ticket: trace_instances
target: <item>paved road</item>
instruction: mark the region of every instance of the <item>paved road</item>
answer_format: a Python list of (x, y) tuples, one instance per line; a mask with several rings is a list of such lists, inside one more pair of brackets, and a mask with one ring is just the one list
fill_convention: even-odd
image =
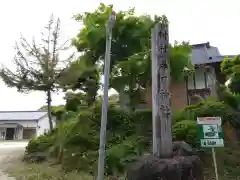
[(28, 142), (26, 141), (0, 141), (0, 180), (13, 180), (16, 178), (12, 178), (5, 175), (1, 169), (6, 165), (4, 161), (9, 158), (20, 155), (22, 153), (24, 153), (25, 148)]

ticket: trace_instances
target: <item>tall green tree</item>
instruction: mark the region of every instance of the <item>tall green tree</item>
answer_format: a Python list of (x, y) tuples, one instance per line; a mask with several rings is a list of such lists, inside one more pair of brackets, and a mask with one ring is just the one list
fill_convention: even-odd
[[(127, 11), (119, 11), (116, 15), (116, 22), (113, 29), (112, 47), (111, 62), (111, 67), (116, 69), (119, 66), (119, 62), (128, 60), (130, 56), (138, 56), (134, 54), (141, 53), (146, 50), (149, 50), (145, 47), (149, 47), (150, 43), (150, 29), (153, 25), (156, 20), (157, 22), (158, 18), (157, 16), (155, 21), (153, 21), (150, 16), (141, 16), (139, 17), (135, 15), (134, 9), (131, 9)], [(98, 8), (92, 12), (87, 12), (80, 14), (74, 15), (75, 19), (83, 24), (83, 27), (73, 41), (73, 44), (77, 49), (82, 54), (80, 59), (84, 59), (88, 67), (89, 66), (94, 66), (97, 64), (103, 64), (104, 57), (105, 53), (105, 47), (106, 39), (105, 26), (112, 8), (112, 5), (107, 5), (101, 4)]]
[[(111, 87), (115, 89), (116, 91), (121, 92), (122, 89), (124, 89), (125, 95), (126, 93), (129, 99), (128, 101), (128, 105), (132, 110), (143, 101), (145, 100), (144, 94), (146, 94), (146, 88), (151, 85), (151, 46), (148, 50), (134, 55), (129, 57), (128, 60), (119, 62), (113, 69), (112, 73), (111, 82)], [(170, 46), (170, 68), (172, 80), (174, 82), (182, 82), (185, 75), (184, 68), (193, 69), (193, 66), (189, 54), (191, 53), (191, 49), (188, 43), (184, 42), (180, 43), (175, 42), (174, 44)]]
[[(155, 23), (168, 21), (166, 16), (155, 16), (153, 20), (149, 15), (136, 16), (134, 9), (130, 9), (126, 11), (120, 11), (116, 13), (116, 21), (113, 30), (112, 44), (111, 63), (111, 76), (110, 87), (116, 90), (120, 95), (120, 102), (124, 99), (128, 99), (127, 106), (134, 108), (138, 103), (140, 101), (147, 86), (151, 84), (151, 29), (155, 24)], [(88, 65), (95, 65), (99, 63), (103, 63), (105, 52), (105, 26), (112, 8), (111, 5), (100, 4), (98, 8), (92, 12), (87, 12), (75, 15), (75, 19), (83, 24), (83, 27), (73, 41), (73, 44), (82, 55)], [(172, 79), (179, 81), (179, 80), (183, 79), (184, 73), (183, 69), (191, 64), (189, 54), (191, 49), (188, 43), (176, 43), (170, 48), (171, 72)]]
[[(150, 45), (150, 29), (155, 21), (152, 20), (150, 16), (136, 16), (134, 10), (135, 9), (131, 9), (127, 11), (120, 11), (116, 13), (116, 22), (113, 28), (112, 46), (111, 63), (113, 67), (118, 61), (126, 60), (129, 57), (136, 53), (142, 52), (144, 47)], [(105, 47), (106, 39), (105, 26), (109, 17), (112, 7), (111, 5), (104, 5), (102, 2), (97, 9), (92, 12), (87, 12), (80, 14), (75, 15), (75, 20), (81, 22), (83, 25), (83, 27), (74, 39), (73, 44), (79, 52), (83, 53), (88, 60), (87, 62), (90, 64), (94, 64), (97, 62), (103, 62), (105, 53)], [(157, 22), (157, 16), (156, 19)]]
[(15, 48), (16, 52), (13, 62), (16, 66), (15, 71), (12, 71), (8, 68), (4, 66), (0, 69), (0, 75), (4, 82), (10, 87), (15, 87), (21, 92), (26, 93), (32, 91), (42, 91), (46, 93), (47, 99), (47, 106), (50, 128), (51, 131), (53, 129), (53, 125), (51, 113), (51, 100), (52, 102), (51, 93), (60, 88), (59, 85), (60, 80), (65, 78), (61, 75), (65, 73), (65, 69), (67, 65), (73, 57), (73, 53), (66, 59), (60, 59), (60, 52), (67, 49), (66, 43), (62, 44), (59, 44), (60, 28), (60, 19), (55, 20), (52, 14), (46, 27), (45, 28), (46, 32), (41, 34), (43, 35), (42, 44), (37, 44), (34, 38), (32, 39), (32, 43), (30, 43), (23, 37), (21, 37), (20, 42), (16, 44)]
[(64, 99), (66, 100), (65, 108), (67, 111), (71, 111), (76, 112), (82, 109), (86, 109), (88, 106), (87, 98), (88, 100), (88, 98), (86, 94), (81, 92), (75, 93), (71, 92), (67, 92), (65, 95)]
[(232, 58), (226, 57), (221, 64), (221, 72), (225, 74), (227, 76), (229, 83), (229, 85), (228, 86), (231, 91), (231, 92), (236, 93), (240, 93), (240, 57), (239, 55)]
[[(74, 97), (79, 97), (80, 94), (82, 100), (89, 106), (91, 106), (96, 100), (98, 91), (100, 87), (100, 79), (99, 66), (97, 65), (88, 65), (84, 56), (85, 55), (81, 56), (80, 56), (78, 60), (72, 62), (69, 67), (65, 70), (64, 74), (64, 78), (62, 78), (60, 82), (62, 87), (66, 90), (70, 89), (74, 91), (80, 91), (80, 93), (75, 93)], [(65, 96), (68, 97), (73, 97), (72, 95), (70, 96)]]

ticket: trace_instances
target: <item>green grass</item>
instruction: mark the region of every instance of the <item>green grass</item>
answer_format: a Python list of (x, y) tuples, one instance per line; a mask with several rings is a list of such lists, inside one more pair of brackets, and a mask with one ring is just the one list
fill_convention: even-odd
[(12, 160), (12, 164), (7, 167), (6, 172), (9, 176), (14, 177), (18, 180), (91, 180), (95, 179), (92, 176), (85, 174), (74, 172), (68, 173), (64, 173), (58, 165), (53, 165), (52, 166), (50, 162), (47, 162), (39, 164), (28, 164), (23, 162), (19, 159)]
[[(59, 165), (55, 165), (51, 162), (46, 162), (38, 164), (34, 164), (24, 163), (19, 156), (18, 157), (12, 158), (7, 157), (7, 160), (2, 164), (5, 166), (0, 166), (0, 168), (5, 168), (6, 173), (11, 177), (15, 177), (18, 180), (92, 180), (96, 178), (88, 174), (81, 173), (75, 172), (68, 173), (64, 173)], [(239, 148), (217, 148), (216, 151), (216, 155), (220, 180), (240, 180), (240, 170), (239, 172), (240, 164), (239, 157), (240, 155)], [(210, 151), (209, 154), (205, 154), (205, 173), (206, 180), (215, 179), (214, 173), (214, 169), (212, 165), (212, 157)]]

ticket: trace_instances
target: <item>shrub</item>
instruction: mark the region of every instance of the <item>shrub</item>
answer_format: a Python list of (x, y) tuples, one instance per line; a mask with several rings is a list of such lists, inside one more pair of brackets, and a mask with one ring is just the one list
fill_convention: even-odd
[(63, 107), (65, 106), (54, 106), (56, 107), (52, 107), (51, 110), (52, 115), (55, 116), (57, 121), (61, 121), (62, 120), (64, 115), (66, 112), (65, 108)]
[(78, 148), (80, 147), (69, 147), (69, 148), (65, 150), (63, 155), (62, 166), (65, 171), (74, 171), (74, 170), (87, 172), (88, 174), (92, 174), (96, 172), (98, 156), (98, 151), (96, 150), (94, 151), (90, 150), (83, 152)]
[[(101, 105), (97, 105), (83, 111), (74, 113), (70, 112), (65, 113), (66, 117), (68, 116), (68, 120), (62, 121), (57, 127), (54, 133), (50, 138), (46, 135), (34, 140), (30, 141), (28, 148), (29, 151), (44, 151), (51, 146), (55, 148), (54, 152), (57, 152), (57, 156), (62, 165), (65, 170), (74, 170), (74, 169), (87, 171), (93, 173), (97, 163), (99, 143), (99, 137), (101, 122)], [(109, 106), (108, 115), (106, 154), (106, 170), (109, 175), (117, 171), (123, 171), (128, 163), (133, 161), (143, 153), (148, 151), (152, 140), (152, 112), (150, 109), (144, 110), (139, 110), (134, 112), (128, 113), (114, 106)], [(228, 119), (226, 106), (220, 102), (205, 101), (193, 106), (189, 106), (177, 114), (175, 113), (173, 117), (173, 136), (174, 140), (183, 140), (192, 145), (197, 147), (197, 137), (196, 118), (198, 116), (220, 115)], [(189, 120), (185, 119), (189, 116)]]
[(136, 160), (139, 156), (143, 154), (144, 152), (149, 151), (149, 148), (150, 142), (148, 138), (140, 136), (132, 136), (124, 140), (119, 144), (114, 145), (110, 147), (109, 148), (106, 152), (106, 170), (107, 174), (112, 174), (115, 172), (124, 172), (125, 169), (128, 164), (131, 163)]
[(65, 113), (62, 115), (62, 120), (66, 121), (67, 120), (72, 120), (76, 118), (77, 117), (77, 113), (72, 111), (69, 111)]
[(134, 131), (133, 134), (146, 135), (150, 135), (151, 137), (152, 131), (152, 110), (150, 109), (146, 109), (148, 110), (140, 110), (136, 111), (131, 114), (132, 120), (132, 130)]
[(192, 112), (187, 109), (184, 109), (180, 110), (174, 110), (172, 114), (172, 124), (174, 124), (183, 120), (194, 120), (195, 117), (194, 116), (193, 112)]
[(185, 114), (187, 112), (192, 115), (193, 119), (197, 120), (197, 117), (203, 117), (216, 116), (220, 116), (222, 119), (224, 124), (225, 121), (230, 121), (232, 124), (235, 120), (235, 115), (233, 109), (227, 105), (223, 102), (210, 100), (205, 100), (195, 105), (191, 105), (186, 107), (184, 110)]
[(192, 120), (185, 120), (178, 122), (173, 125), (172, 135), (173, 133), (173, 139), (177, 141), (182, 140), (190, 144), (194, 147), (196, 147), (198, 145), (197, 132), (197, 126), (196, 121)]
[(26, 152), (29, 153), (44, 152), (46, 151), (53, 145), (55, 141), (55, 137), (54, 137), (53, 133), (47, 133), (35, 139), (31, 139), (28, 144), (26, 148)]
[[(151, 129), (152, 125), (151, 114), (151, 110), (136, 111), (136, 112), (129, 114), (116, 107), (110, 106), (108, 113), (107, 138), (106, 163), (107, 173), (111, 174), (116, 170), (120, 171), (125, 167), (128, 162), (131, 162), (148, 148), (151, 141)], [(98, 155), (100, 122), (101, 118), (100, 114), (101, 110), (100, 106), (95, 106), (89, 111), (84, 111), (79, 113), (74, 125), (66, 139), (64, 146), (65, 149), (63, 157), (63, 168), (66, 170), (73, 169), (82, 170), (90, 172), (93, 172), (96, 165)]]

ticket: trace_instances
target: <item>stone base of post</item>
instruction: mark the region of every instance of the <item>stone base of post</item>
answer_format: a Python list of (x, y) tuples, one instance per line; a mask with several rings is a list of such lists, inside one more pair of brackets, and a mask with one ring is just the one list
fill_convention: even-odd
[(141, 157), (138, 161), (132, 164), (129, 168), (127, 172), (127, 180), (203, 180), (203, 164), (199, 157), (190, 152), (184, 147), (179, 143), (177, 144), (182, 147), (173, 148), (173, 154), (171, 158), (161, 158), (151, 155), (145, 155)]

